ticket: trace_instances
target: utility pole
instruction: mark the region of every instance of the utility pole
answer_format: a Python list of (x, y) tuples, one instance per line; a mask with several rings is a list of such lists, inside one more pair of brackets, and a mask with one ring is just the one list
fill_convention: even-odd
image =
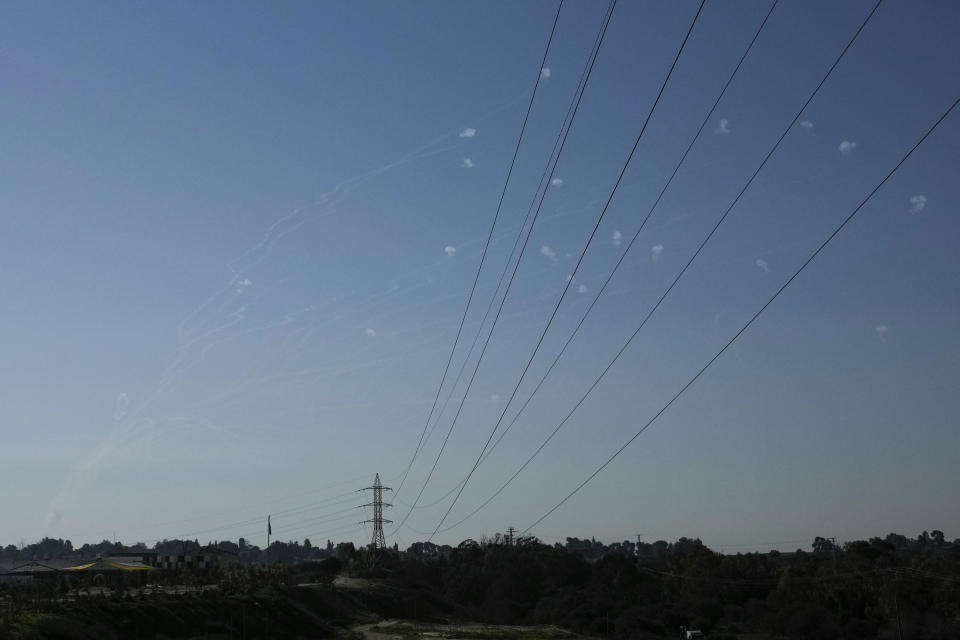
[(508, 526), (507, 531), (507, 546), (514, 546), (514, 534), (517, 530), (512, 526)]
[(392, 491), (392, 488), (384, 487), (381, 482), (378, 472), (373, 485), (359, 490), (364, 491), (370, 490), (374, 493), (372, 502), (361, 506), (359, 508), (373, 507), (373, 518), (362, 522), (359, 524), (373, 523), (373, 529), (372, 540), (370, 545), (371, 553), (371, 565), (375, 563), (375, 558), (378, 552), (386, 548), (386, 544), (382, 526), (384, 522), (389, 523), (393, 521), (383, 519), (383, 507), (392, 507), (392, 504), (383, 502), (383, 491)]

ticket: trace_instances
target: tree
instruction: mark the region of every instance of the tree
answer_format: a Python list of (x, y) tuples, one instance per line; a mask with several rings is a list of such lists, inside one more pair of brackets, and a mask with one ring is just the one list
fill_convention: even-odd
[(340, 543), (336, 545), (336, 556), (342, 561), (346, 563), (350, 561), (356, 557), (358, 553), (353, 542), (348, 542), (344, 543)]
[(812, 544), (812, 546), (814, 553), (829, 553), (835, 551), (834, 543), (829, 539), (817, 536)]
[(343, 564), (337, 557), (329, 557), (319, 562), (320, 568), (324, 575), (332, 581), (333, 577), (342, 570)]

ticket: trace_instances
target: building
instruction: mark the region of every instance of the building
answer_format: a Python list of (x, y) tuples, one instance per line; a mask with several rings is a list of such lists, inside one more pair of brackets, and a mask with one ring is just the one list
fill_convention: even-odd
[(54, 579), (59, 571), (59, 569), (50, 565), (32, 561), (4, 569), (0, 569), (0, 585), (8, 585), (29, 584), (43, 580)]
[(160, 569), (185, 569), (203, 572), (222, 565), (235, 562), (237, 558), (236, 554), (214, 546), (209, 545), (180, 554), (172, 555), (156, 555), (153, 559), (153, 566)]

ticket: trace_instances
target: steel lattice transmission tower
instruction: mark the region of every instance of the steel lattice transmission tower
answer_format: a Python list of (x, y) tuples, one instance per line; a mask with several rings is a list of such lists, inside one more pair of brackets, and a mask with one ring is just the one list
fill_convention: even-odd
[(365, 520), (360, 524), (373, 523), (373, 531), (371, 545), (371, 551), (376, 552), (386, 548), (385, 538), (383, 531), (383, 522), (392, 523), (392, 520), (385, 520), (383, 517), (383, 507), (392, 507), (392, 504), (383, 502), (383, 491), (392, 491), (392, 488), (383, 486), (381, 482), (379, 474), (377, 472), (373, 485), (362, 489), (360, 491), (372, 490), (373, 494), (373, 501), (360, 507), (373, 507), (373, 518), (369, 520)]

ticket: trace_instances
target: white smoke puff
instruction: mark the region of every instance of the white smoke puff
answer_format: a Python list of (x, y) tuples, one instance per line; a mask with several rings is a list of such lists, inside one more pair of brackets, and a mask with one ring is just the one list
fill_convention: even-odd
[(849, 141), (843, 140), (840, 144), (838, 148), (840, 153), (844, 156), (850, 155), (854, 150), (857, 146), (856, 142)]
[(875, 328), (875, 332), (880, 341), (885, 343), (887, 334), (890, 328), (885, 324), (881, 324)]
[(116, 421), (120, 421), (127, 413), (129, 406), (129, 400), (126, 393), (120, 393), (117, 397), (115, 402), (114, 419)]
[(61, 522), (63, 515), (62, 511), (59, 509), (51, 509), (47, 514), (46, 519), (46, 523), (48, 527), (55, 527)]
[(927, 201), (927, 196), (921, 194), (919, 195), (912, 196), (909, 200), (911, 204), (910, 213), (914, 214), (918, 213), (926, 207)]

